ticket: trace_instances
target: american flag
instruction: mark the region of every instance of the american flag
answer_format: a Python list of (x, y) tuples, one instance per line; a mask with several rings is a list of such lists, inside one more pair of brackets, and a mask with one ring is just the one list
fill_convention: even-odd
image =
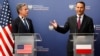
[(15, 53), (23, 54), (27, 54), (32, 53), (32, 45), (30, 44), (24, 44), (22, 45), (17, 45), (17, 52)]
[(7, 0), (4, 0), (2, 7), (1, 13), (0, 16), (0, 56), (13, 56), (12, 52), (13, 52), (14, 41), (11, 33), (11, 27), (12, 29), (11, 24), (12, 18), (11, 17), (11, 13), (9, 8), (9, 4)]

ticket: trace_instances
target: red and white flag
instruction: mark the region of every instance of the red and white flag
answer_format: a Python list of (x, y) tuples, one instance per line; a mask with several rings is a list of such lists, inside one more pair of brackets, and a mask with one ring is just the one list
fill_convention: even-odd
[(11, 13), (9, 7), (8, 1), (6, 0), (4, 0), (1, 11), (0, 18), (0, 56), (13, 56), (12, 50), (13, 51), (14, 42), (11, 32), (12, 27), (11, 26), (11, 20), (12, 22)]
[(91, 44), (87, 44), (81, 45), (77, 44), (79, 45), (76, 45), (76, 54), (91, 54), (92, 52), (92, 45)]

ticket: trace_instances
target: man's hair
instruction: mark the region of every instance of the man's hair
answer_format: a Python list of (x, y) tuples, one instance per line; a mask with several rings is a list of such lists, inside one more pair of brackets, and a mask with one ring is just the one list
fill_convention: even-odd
[(23, 3), (21, 3), (17, 5), (16, 8), (18, 14), (19, 14), (19, 10), (24, 6), (27, 6), (27, 4)]
[(76, 6), (77, 4), (78, 3), (84, 4), (83, 5), (85, 8), (85, 2), (81, 1), (80, 1), (76, 2)]

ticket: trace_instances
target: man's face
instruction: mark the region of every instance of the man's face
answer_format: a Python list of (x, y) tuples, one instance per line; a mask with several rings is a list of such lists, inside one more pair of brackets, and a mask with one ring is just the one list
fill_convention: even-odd
[(28, 7), (27, 6), (23, 6), (19, 11), (20, 14), (26, 17), (28, 14)]
[(80, 15), (84, 14), (85, 8), (85, 6), (81, 3), (77, 3), (75, 9), (77, 14)]

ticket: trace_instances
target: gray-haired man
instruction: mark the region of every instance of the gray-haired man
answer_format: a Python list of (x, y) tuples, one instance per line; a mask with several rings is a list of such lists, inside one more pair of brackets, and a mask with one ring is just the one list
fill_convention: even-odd
[(12, 32), (15, 33), (34, 33), (33, 26), (31, 19), (27, 18), (28, 12), (29, 11), (28, 8), (27, 4), (23, 3), (22, 4), (18, 4), (16, 8), (18, 13), (18, 17), (14, 20), (12, 22)]
[[(18, 4), (16, 8), (17, 9), (18, 17), (14, 20), (12, 22), (12, 33), (34, 33), (33, 25), (31, 19), (27, 18), (28, 12), (28, 8), (27, 4), (23, 3), (22, 4)], [(14, 49), (12, 50), (14, 51)], [(14, 53), (15, 53), (16, 52), (14, 52)]]

